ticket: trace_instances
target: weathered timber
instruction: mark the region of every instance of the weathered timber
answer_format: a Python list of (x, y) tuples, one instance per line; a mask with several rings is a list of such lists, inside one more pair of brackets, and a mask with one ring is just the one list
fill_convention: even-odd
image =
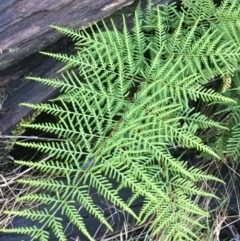
[(0, 0), (0, 7), (1, 12), (0, 17), (0, 67), (1, 69), (9, 65), (13, 62), (22, 58), (54, 42), (59, 38), (60, 34), (56, 33), (53, 29), (49, 28), (49, 25), (70, 26), (76, 28), (82, 28), (86, 27), (90, 24), (108, 16), (124, 6), (131, 4), (134, 0), (120, 0), (116, 1), (110, 0), (83, 0), (79, 1), (75, 0), (43, 0), (39, 1), (17, 0), (12, 0), (6, 1)]
[[(19, 107), (19, 103), (24, 102), (28, 102), (37, 103), (46, 101), (56, 95), (57, 91), (50, 87), (44, 86), (40, 83), (26, 82), (25, 76), (57, 77), (56, 72), (62, 65), (54, 60), (50, 60), (37, 52), (40, 50), (54, 52), (65, 52), (70, 53), (73, 48), (71, 41), (48, 26), (55, 25), (71, 27), (77, 29), (85, 28), (93, 23), (109, 16), (115, 20), (120, 27), (123, 12), (128, 15), (129, 26), (132, 21), (132, 16), (135, 9), (140, 0), (97, 0), (84, 0), (80, 1), (74, 0), (44, 0), (40, 1), (34, 0), (30, 1), (24, 0), (20, 1), (16, 0), (10, 0), (8, 1), (0, 0), (0, 99), (1, 102), (1, 89), (3, 89), (7, 97), (3, 103), (0, 103), (0, 131), (3, 134), (11, 134), (11, 132), (21, 120), (26, 118), (32, 111), (28, 108)], [(155, 0), (154, 3), (170, 3), (175, 0)], [(147, 5), (147, 0), (141, 0), (143, 8)]]

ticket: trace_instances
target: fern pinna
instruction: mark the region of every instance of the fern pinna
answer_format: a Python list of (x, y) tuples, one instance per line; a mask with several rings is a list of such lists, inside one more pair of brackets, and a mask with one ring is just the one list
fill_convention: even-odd
[[(208, 213), (202, 210), (191, 200), (195, 195), (211, 197), (215, 195), (206, 192), (196, 184), (210, 180), (219, 181), (215, 177), (194, 167), (188, 168), (185, 159), (174, 157), (171, 150), (176, 148), (193, 149), (219, 159), (218, 154), (205, 143), (197, 134), (199, 130), (212, 128), (222, 131), (228, 131), (227, 127), (194, 110), (193, 103), (199, 100), (208, 103), (216, 103), (231, 106), (236, 104), (236, 100), (203, 86), (216, 76), (233, 75), (239, 63), (240, 50), (239, 39), (239, 1), (226, 0), (216, 7), (212, 0), (192, 1), (182, 1), (182, 9), (177, 9), (176, 4), (156, 6), (149, 2), (146, 11), (142, 12), (140, 6), (135, 10), (134, 27), (129, 31), (124, 15), (122, 30), (118, 30), (113, 21), (110, 28), (102, 21), (103, 30), (96, 24), (88, 29), (80, 31), (56, 26), (51, 26), (76, 41), (76, 54), (69, 56), (65, 54), (42, 53), (66, 63), (60, 79), (46, 79), (35, 77), (28, 78), (60, 89), (62, 95), (44, 104), (34, 104), (26, 103), (22, 105), (57, 116), (58, 123), (42, 123), (28, 124), (27, 127), (54, 134), (66, 141), (50, 142), (19, 142), (18, 144), (33, 148), (47, 154), (52, 160), (45, 162), (15, 161), (20, 164), (33, 167), (37, 170), (55, 177), (65, 177), (66, 183), (57, 178), (48, 180), (36, 179), (24, 179), (19, 182), (42, 188), (42, 194), (26, 195), (18, 199), (48, 204), (53, 208), (43, 211), (11, 211), (10, 213), (40, 221), (44, 224), (41, 229), (34, 227), (27, 227), (2, 231), (29, 234), (33, 239), (48, 240), (50, 234), (43, 228), (49, 226), (59, 240), (67, 240), (60, 218), (55, 215), (57, 209), (69, 218), (89, 240), (93, 240), (74, 204), (79, 203), (111, 231), (111, 224), (105, 218), (102, 211), (93, 201), (88, 192), (90, 186), (97, 189), (99, 194), (119, 208), (133, 216), (139, 225), (151, 220), (149, 231), (151, 236), (163, 240), (198, 240), (199, 238), (194, 231), (196, 227), (203, 227), (199, 217), (207, 217)], [(145, 198), (140, 213), (134, 213), (130, 206), (139, 196)], [(128, 201), (123, 201), (118, 192), (126, 187), (133, 191)], [(118, 188), (113, 188), (111, 179), (117, 180)]]

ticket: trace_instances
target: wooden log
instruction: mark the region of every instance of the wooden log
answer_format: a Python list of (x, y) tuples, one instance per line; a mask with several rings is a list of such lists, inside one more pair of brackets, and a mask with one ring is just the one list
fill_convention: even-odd
[(12, 62), (18, 61), (28, 55), (37, 51), (54, 42), (60, 38), (60, 34), (48, 27), (50, 24), (55, 25), (72, 27), (77, 28), (82, 28), (86, 27), (90, 24), (106, 17), (124, 6), (131, 4), (134, 0), (120, 0), (116, 1), (110, 0), (101, 0), (97, 1), (93, 0), (84, 0), (80, 1), (74, 0), (43, 0), (39, 1), (35, 0), (30, 1), (26, 0), (11, 0), (7, 1), (1, 1), (0, 6), (2, 13), (0, 16), (0, 27), (1, 31), (0, 38), (0, 68), (2, 69), (12, 64)]

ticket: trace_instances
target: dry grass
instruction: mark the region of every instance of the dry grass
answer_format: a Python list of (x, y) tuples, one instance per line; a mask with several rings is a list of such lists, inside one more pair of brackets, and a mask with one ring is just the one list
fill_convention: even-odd
[[(198, 234), (201, 238), (202, 241), (221, 241), (225, 240), (229, 241), (232, 240), (236, 241), (240, 241), (240, 235), (234, 224), (240, 220), (240, 208), (239, 204), (240, 190), (240, 174), (239, 176), (240, 165), (234, 161), (228, 162), (224, 162), (216, 160), (212, 160), (207, 163), (203, 162), (199, 163), (200, 168), (204, 169), (208, 174), (212, 173), (211, 174), (226, 182), (226, 186), (216, 182), (208, 183), (203, 183), (202, 188), (211, 193), (216, 195), (219, 199), (208, 198), (204, 198), (201, 204), (201, 208), (209, 212), (212, 216), (208, 219), (202, 221), (208, 227), (207, 230), (197, 230)], [(223, 233), (227, 233), (228, 237), (227, 239), (223, 239)], [(195, 201), (199, 203), (200, 198), (198, 197)]]
[[(24, 170), (23, 171), (22, 167), (14, 165), (14, 164), (12, 159), (4, 149), (1, 145), (0, 152), (0, 229), (5, 228), (12, 222), (13, 216), (8, 215), (3, 213), (6, 210), (14, 210), (31, 209), (37, 206), (26, 202), (16, 202), (17, 198), (23, 195), (34, 193), (40, 189), (30, 187), (27, 185), (19, 184), (17, 180), (24, 178), (30, 178), (37, 176), (32, 167)], [(45, 161), (50, 158), (46, 158), (41, 161)]]

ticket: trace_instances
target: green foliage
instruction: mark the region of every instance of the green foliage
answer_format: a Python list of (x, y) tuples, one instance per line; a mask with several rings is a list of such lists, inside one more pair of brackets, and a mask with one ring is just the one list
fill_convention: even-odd
[[(222, 94), (206, 86), (215, 77), (233, 76), (238, 65), (240, 56), (239, 33), (240, 28), (239, 19), (240, 12), (239, 1), (224, 0), (220, 6), (215, 6), (211, 0), (197, 1), (183, 1), (182, 9), (178, 11), (175, 5), (153, 6), (150, 1), (144, 14), (138, 6), (135, 13), (134, 26), (130, 31), (127, 26), (123, 15), (123, 27), (120, 32), (112, 21), (111, 29), (103, 22), (104, 30), (95, 25), (86, 30), (79, 31), (55, 26), (51, 26), (76, 41), (76, 54), (69, 56), (65, 54), (43, 53), (65, 63), (61, 79), (51, 79), (32, 77), (27, 78), (61, 89), (61, 93), (59, 97), (44, 104), (21, 104), (39, 111), (48, 113), (58, 117), (58, 123), (46, 123), (24, 124), (24, 126), (54, 134), (66, 141), (50, 142), (19, 142), (18, 144), (36, 149), (51, 156), (51, 161), (45, 162), (16, 161), (17, 163), (32, 167), (42, 172), (62, 179), (24, 179), (19, 182), (42, 188), (43, 194), (26, 195), (18, 199), (48, 204), (53, 208), (42, 211), (11, 211), (10, 213), (40, 221), (43, 225), (42, 230), (34, 227), (8, 230), (1, 230), (29, 234), (33, 239), (48, 240), (48, 234), (44, 227), (49, 226), (59, 240), (66, 240), (60, 218), (56, 216), (57, 210), (61, 210), (62, 215), (67, 215), (71, 221), (89, 240), (93, 240), (75, 206), (77, 202), (111, 231), (111, 226), (101, 210), (93, 201), (88, 191), (90, 187), (96, 188), (99, 194), (122, 210), (132, 215), (142, 225), (151, 218), (152, 222), (149, 228), (152, 237), (161, 234), (161, 240), (198, 240), (198, 236), (194, 233), (194, 227), (203, 227), (198, 217), (207, 217), (208, 213), (202, 210), (191, 198), (195, 195), (215, 197), (199, 187), (198, 182), (221, 181), (216, 178), (194, 167), (188, 168), (187, 163), (182, 157), (176, 158), (171, 151), (180, 148), (184, 150), (193, 149), (218, 159), (223, 156), (217, 147), (208, 145), (207, 137), (201, 136), (199, 132), (211, 129), (222, 135), (227, 143), (226, 155), (239, 156), (239, 110), (234, 109), (238, 104), (238, 86), (234, 90), (230, 89), (229, 79), (222, 82), (226, 83)], [(208, 105), (225, 106), (224, 112), (231, 115), (232, 124), (229, 129), (219, 118), (217, 120), (192, 106), (199, 101)], [(144, 197), (144, 202), (140, 213), (134, 213), (130, 205), (139, 197)], [(121, 198), (119, 191), (126, 187), (132, 189), (132, 195), (127, 202)], [(113, 188), (111, 179), (117, 180), (118, 188)], [(227, 95), (228, 91), (235, 91), (235, 95)], [(226, 140), (225, 136), (232, 137)]]
[(228, 125), (229, 130), (223, 130), (218, 132), (217, 138), (208, 138), (212, 143), (212, 145), (221, 158), (228, 161), (233, 160), (238, 161), (240, 154), (240, 95), (239, 89), (240, 79), (240, 68), (238, 67), (235, 72), (233, 77), (227, 75), (223, 80), (222, 92), (223, 92), (225, 96), (232, 97), (237, 103), (233, 105), (223, 106), (218, 104), (216, 107), (215, 113), (213, 118), (216, 120), (221, 120), (227, 127)]

